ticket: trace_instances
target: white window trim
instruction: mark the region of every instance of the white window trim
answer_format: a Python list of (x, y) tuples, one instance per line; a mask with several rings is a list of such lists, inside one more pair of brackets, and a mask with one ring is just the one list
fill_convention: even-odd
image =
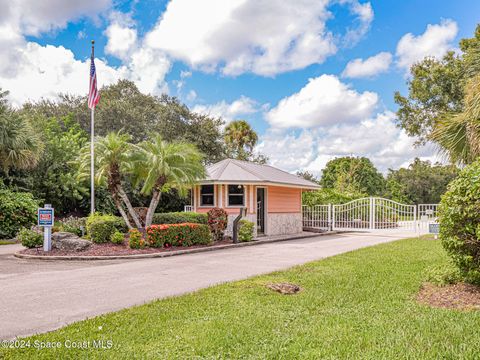
[[(227, 194), (226, 198), (227, 206), (225, 207), (232, 208), (236, 208), (245, 207), (246, 205), (245, 206), (246, 194), (245, 196), (246, 190), (246, 186), (241, 184), (230, 184), (226, 186), (226, 194)], [(230, 205), (230, 201), (229, 186), (235, 186), (241, 185), (243, 189), (243, 204), (235, 205)], [(236, 196), (240, 196), (240, 194), (232, 194), (233, 196), (238, 195)]]
[[(199, 208), (213, 208), (215, 207), (216, 199), (216, 188), (215, 184), (205, 184), (199, 186)], [(202, 191), (201, 193), (202, 186), (209, 186), (212, 185), (213, 187), (213, 204), (211, 205), (203, 205), (202, 202)], [(210, 194), (205, 194), (208, 195)]]

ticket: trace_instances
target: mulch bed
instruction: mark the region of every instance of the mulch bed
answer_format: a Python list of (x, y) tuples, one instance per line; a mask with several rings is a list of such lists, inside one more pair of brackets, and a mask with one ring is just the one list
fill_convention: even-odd
[(81, 251), (66, 251), (54, 249), (49, 252), (44, 252), (41, 248), (20, 250), (20, 253), (24, 254), (42, 256), (121, 256), (126, 255), (147, 254), (167, 252), (173, 252), (181, 250), (210, 247), (216, 247), (222, 245), (232, 244), (232, 240), (225, 240), (217, 242), (210, 245), (195, 245), (187, 247), (154, 248), (148, 247), (141, 249), (130, 249), (127, 242), (117, 245), (112, 243), (98, 244), (93, 243), (87, 250)]
[(473, 285), (464, 283), (442, 286), (438, 286), (428, 283), (427, 283), (422, 286), (418, 295), (417, 294), (417, 299), (420, 303), (434, 307), (443, 308), (463, 310), (480, 310), (480, 287)]

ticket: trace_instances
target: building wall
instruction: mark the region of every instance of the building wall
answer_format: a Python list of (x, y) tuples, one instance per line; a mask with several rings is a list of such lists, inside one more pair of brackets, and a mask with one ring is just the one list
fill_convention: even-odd
[(267, 203), (268, 213), (301, 213), (301, 205), (302, 201), (301, 196), (301, 189), (295, 188), (284, 187), (276, 186), (268, 186)]
[[(282, 235), (298, 233), (302, 231), (302, 215), (301, 211), (302, 197), (302, 189), (276, 186), (265, 186), (267, 203), (266, 208), (266, 231), (265, 235)], [(214, 189), (215, 197), (215, 206), (222, 208), (229, 214), (228, 219), (227, 235), (232, 236), (233, 221), (239, 213), (240, 207), (227, 207), (228, 197), (226, 185), (216, 185)], [(258, 186), (252, 185), (245, 185), (245, 205), (247, 208), (247, 219), (256, 224), (257, 201), (256, 196), (256, 190)], [(195, 211), (201, 213), (205, 213), (214, 207), (200, 207), (200, 187), (196, 186), (194, 190), (194, 201)]]
[(301, 233), (303, 229), (302, 220), (302, 214), (296, 212), (294, 213), (269, 213), (267, 216), (267, 235), (271, 236), (280, 235), (296, 234)]

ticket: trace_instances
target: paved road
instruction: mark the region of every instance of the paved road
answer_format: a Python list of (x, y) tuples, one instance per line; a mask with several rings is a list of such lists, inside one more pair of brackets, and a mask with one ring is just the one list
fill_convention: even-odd
[(7, 339), (49, 331), (73, 322), (97, 315), (144, 303), (155, 299), (189, 292), (219, 283), (246, 278), (255, 275), (270, 272), (360, 248), (412, 236), (412, 233), (384, 234), (360, 234), (356, 233), (326, 236), (217, 251), (154, 259), (97, 261), (90, 262), (74, 261), (49, 261), (17, 259), (11, 255), (19, 249), (19, 245), (0, 245), (0, 339)]

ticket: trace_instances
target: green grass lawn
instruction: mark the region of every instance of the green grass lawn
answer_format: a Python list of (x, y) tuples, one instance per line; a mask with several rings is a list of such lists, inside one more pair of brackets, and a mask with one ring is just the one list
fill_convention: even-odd
[[(34, 341), (76, 341), (113, 340), (113, 347), (109, 350), (70, 350), (63, 347), (57, 350), (11, 350), (1, 353), (7, 358), (103, 358), (122, 359), (145, 358), (250, 358), (291, 359), (298, 358), (359, 359), (432, 359), (445, 358), (478, 359), (480, 352), (480, 312), (435, 309), (417, 304), (414, 299), (424, 276), (425, 268), (446, 262), (446, 257), (438, 241), (414, 238), (363, 249), (263, 276), (209, 288), (192, 294), (163, 300), (73, 324), (57, 331), (28, 338), (33, 346)], [(269, 282), (292, 282), (300, 285), (304, 290), (296, 295), (281, 295), (263, 287)]]
[(9, 240), (0, 240), (0, 245), (4, 245), (15, 244), (15, 241)]

